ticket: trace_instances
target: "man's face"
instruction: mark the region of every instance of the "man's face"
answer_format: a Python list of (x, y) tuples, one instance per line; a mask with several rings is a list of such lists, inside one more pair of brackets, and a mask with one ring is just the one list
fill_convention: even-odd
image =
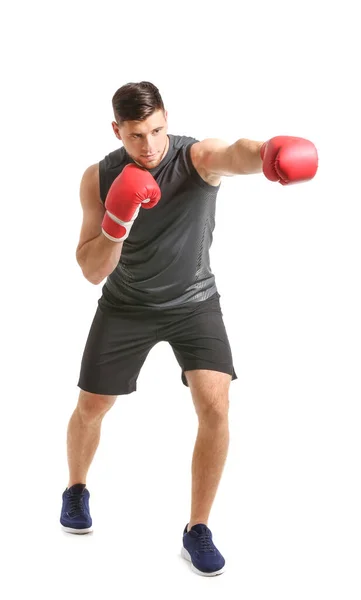
[(153, 113), (146, 119), (142, 121), (126, 121), (119, 126), (116, 122), (112, 122), (112, 126), (116, 137), (122, 141), (126, 151), (136, 163), (140, 164), (144, 168), (151, 169), (155, 167), (160, 163), (168, 148), (167, 127), (167, 112), (164, 113), (161, 109)]

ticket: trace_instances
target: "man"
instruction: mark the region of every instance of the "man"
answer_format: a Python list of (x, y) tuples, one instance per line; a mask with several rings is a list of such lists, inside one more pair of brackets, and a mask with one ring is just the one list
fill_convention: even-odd
[(182, 381), (190, 390), (199, 422), (192, 463), (192, 495), (190, 519), (183, 532), (182, 556), (191, 562), (192, 569), (200, 575), (211, 576), (223, 573), (225, 561), (213, 542), (208, 519), (225, 464), (229, 442), (228, 417), (230, 380), (236, 379), (229, 342), (223, 322), (216, 282), (210, 267), (209, 254), (215, 222), (215, 204), (222, 176), (263, 172), (268, 179), (285, 184), (312, 179), (316, 173), (318, 161), (315, 146), (305, 139), (280, 136), (264, 142), (240, 139), (231, 145), (216, 139), (198, 140), (167, 133), (167, 115), (158, 89), (149, 82), (124, 84), (115, 94), (112, 101), (114, 114), (113, 131), (123, 145), (84, 171), (80, 188), (83, 219), (76, 256), (85, 278), (95, 285), (106, 279), (84, 350), (78, 384), (80, 391), (78, 402), (69, 423), (67, 440), (69, 473), (68, 486), (64, 492), (60, 522), (67, 532), (88, 533), (92, 527), (86, 483), (87, 473), (99, 443), (102, 419), (119, 395), (133, 393), (142, 366), (151, 348), (159, 341), (169, 341), (181, 369)]

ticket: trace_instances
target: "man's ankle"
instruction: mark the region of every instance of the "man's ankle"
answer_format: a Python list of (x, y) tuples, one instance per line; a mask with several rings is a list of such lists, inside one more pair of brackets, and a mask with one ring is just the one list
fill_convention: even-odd
[(85, 485), (86, 487), (86, 483), (84, 482), (74, 481), (76, 482), (69, 482), (67, 488), (68, 489), (74, 485), (79, 484)]
[(208, 520), (197, 520), (195, 521), (190, 521), (187, 527), (187, 532), (189, 532), (192, 527), (197, 524), (201, 524), (200, 523), (207, 525), (205, 526), (208, 526)]

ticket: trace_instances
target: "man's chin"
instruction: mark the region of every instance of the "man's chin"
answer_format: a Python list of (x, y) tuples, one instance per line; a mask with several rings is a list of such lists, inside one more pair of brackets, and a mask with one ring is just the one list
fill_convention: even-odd
[(161, 160), (160, 161), (159, 155), (153, 159), (148, 159), (148, 160), (142, 157), (139, 158), (136, 162), (143, 167), (147, 169), (155, 168), (156, 167), (160, 164)]

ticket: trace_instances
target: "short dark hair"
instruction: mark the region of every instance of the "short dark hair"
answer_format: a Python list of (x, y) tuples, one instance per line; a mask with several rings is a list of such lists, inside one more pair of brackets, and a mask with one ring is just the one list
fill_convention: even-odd
[(138, 83), (128, 83), (119, 88), (114, 95), (112, 99), (112, 103), (115, 119), (119, 125), (125, 121), (131, 121), (135, 120), (140, 121), (144, 120), (157, 110), (165, 110), (162, 98), (157, 87), (151, 83), (146, 81), (142, 81)]

